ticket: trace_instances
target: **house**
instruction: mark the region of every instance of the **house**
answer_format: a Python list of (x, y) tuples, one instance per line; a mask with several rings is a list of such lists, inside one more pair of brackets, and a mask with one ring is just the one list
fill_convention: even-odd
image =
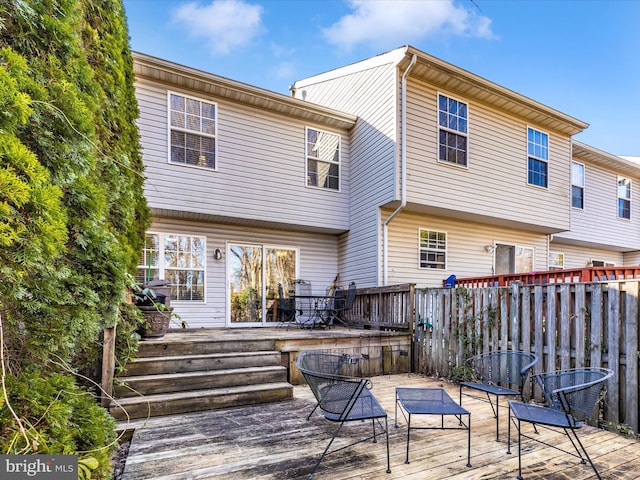
[[(639, 174), (638, 164), (573, 141), (572, 137), (587, 128), (588, 124), (408, 46), (294, 83), (290, 97), (135, 52), (134, 59), (142, 151), (146, 169), (145, 191), (154, 219), (139, 266), (139, 279), (165, 278), (172, 283), (172, 305), (191, 327), (253, 326), (274, 325), (273, 304), (279, 282), (289, 289), (298, 278), (309, 280), (318, 294), (338, 278), (338, 283), (356, 282), (360, 288), (411, 282), (419, 287), (440, 285), (448, 275), (469, 276), (514, 271), (545, 270), (563, 260), (563, 266), (593, 261), (621, 263), (640, 259), (639, 220), (631, 203), (631, 188)], [(608, 202), (620, 206), (623, 218), (604, 219), (617, 209), (600, 207)], [(584, 208), (571, 207), (578, 193), (583, 187)], [(571, 182), (577, 178), (578, 165), (583, 165), (583, 185)], [(589, 229), (589, 223), (602, 223), (602, 230)], [(614, 179), (613, 191), (601, 183)]]

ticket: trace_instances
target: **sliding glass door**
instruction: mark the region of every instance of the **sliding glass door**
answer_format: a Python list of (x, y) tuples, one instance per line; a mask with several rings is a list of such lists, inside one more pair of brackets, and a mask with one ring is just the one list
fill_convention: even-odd
[(277, 322), (277, 313), (278, 283), (282, 284), (286, 295), (296, 278), (297, 266), (297, 252), (295, 248), (260, 245), (251, 245), (229, 244), (228, 249), (228, 259), (230, 323), (236, 326), (260, 326)]

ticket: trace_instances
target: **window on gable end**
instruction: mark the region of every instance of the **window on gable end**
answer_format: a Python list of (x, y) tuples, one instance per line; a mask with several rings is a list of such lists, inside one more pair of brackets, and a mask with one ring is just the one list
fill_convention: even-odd
[(441, 94), (438, 94), (438, 125), (439, 147), (438, 160), (466, 167), (467, 165), (467, 138), (468, 110), (467, 104)]
[(618, 188), (617, 192), (618, 202), (618, 218), (627, 219), (631, 219), (631, 180), (627, 178), (622, 177), (618, 177)]
[(528, 164), (528, 184), (544, 188), (548, 188), (548, 135), (532, 128), (527, 128)]
[(307, 127), (306, 130), (306, 185), (309, 186), (338, 191), (340, 188), (340, 136), (336, 134), (330, 133)]
[(585, 167), (582, 163), (572, 162), (571, 175), (571, 181), (572, 185), (571, 190), (571, 203), (573, 208), (584, 209), (584, 197), (585, 175)]
[(169, 117), (170, 145), (169, 162), (212, 169), (216, 169), (216, 119), (217, 109), (216, 104), (174, 93), (169, 93)]

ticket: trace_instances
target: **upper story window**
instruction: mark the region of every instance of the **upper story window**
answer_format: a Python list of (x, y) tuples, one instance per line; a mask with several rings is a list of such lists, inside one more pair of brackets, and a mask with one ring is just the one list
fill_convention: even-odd
[(584, 209), (584, 196), (585, 174), (585, 167), (582, 163), (572, 162), (571, 171), (571, 181), (572, 185), (571, 190), (571, 203), (573, 208)]
[(548, 135), (532, 128), (528, 128), (527, 138), (528, 152), (528, 184), (546, 188), (548, 187)]
[(340, 190), (340, 137), (339, 135), (318, 130), (308, 127), (306, 130), (306, 150), (307, 178), (306, 182), (307, 186), (318, 187), (333, 190)]
[(618, 201), (618, 218), (629, 219), (631, 218), (631, 180), (627, 178), (622, 177), (618, 177), (618, 189), (617, 193)]
[(169, 113), (170, 147), (169, 162), (213, 169), (216, 169), (216, 119), (217, 109), (215, 104), (194, 98), (173, 93), (169, 93)]
[(549, 257), (548, 266), (549, 270), (553, 270), (564, 269), (564, 254), (559, 252), (549, 252)]
[(142, 257), (137, 269), (136, 279), (141, 283), (146, 283), (151, 280), (160, 279), (169, 281), (171, 288), (171, 299), (178, 301), (204, 301), (205, 275), (205, 237), (167, 233), (147, 233)]
[(432, 231), (424, 229), (419, 229), (419, 268), (446, 269), (447, 234), (443, 232)]
[(468, 121), (467, 104), (441, 94), (438, 96), (439, 148), (439, 153), (438, 160), (450, 163), (467, 167), (467, 125)]

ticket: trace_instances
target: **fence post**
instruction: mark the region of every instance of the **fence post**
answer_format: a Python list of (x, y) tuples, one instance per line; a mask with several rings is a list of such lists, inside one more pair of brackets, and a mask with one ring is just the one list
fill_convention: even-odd
[(102, 379), (101, 384), (102, 391), (101, 402), (102, 407), (107, 408), (113, 395), (113, 384), (115, 361), (115, 350), (116, 326), (108, 328), (104, 328), (103, 337)]

